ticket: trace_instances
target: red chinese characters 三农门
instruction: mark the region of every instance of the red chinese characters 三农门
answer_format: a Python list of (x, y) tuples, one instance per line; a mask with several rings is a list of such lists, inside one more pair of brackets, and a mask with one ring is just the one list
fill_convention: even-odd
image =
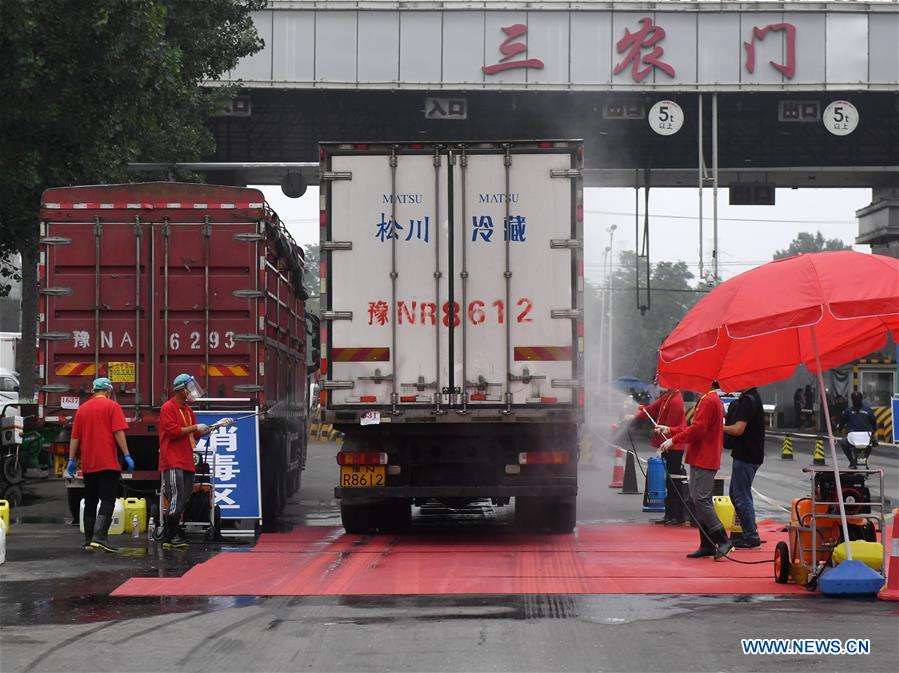
[(508, 70), (521, 68), (543, 70), (544, 64), (541, 60), (534, 58), (528, 58), (512, 61), (511, 59), (527, 51), (527, 45), (523, 42), (514, 41), (527, 34), (527, 26), (523, 24), (514, 24), (501, 29), (507, 37), (500, 46), (500, 50), (504, 56), (498, 63), (484, 66), (482, 70), (485, 74), (492, 75)]
[(784, 51), (786, 62), (782, 64), (770, 61), (770, 65), (781, 73), (788, 79), (793, 79), (796, 69), (796, 44), (797, 30), (793, 24), (786, 23), (768, 24), (763, 27), (753, 27), (751, 42), (743, 42), (746, 53), (746, 60), (745, 67), (749, 73), (755, 73), (755, 42), (763, 40), (769, 32), (781, 32), (785, 34), (786, 42)]

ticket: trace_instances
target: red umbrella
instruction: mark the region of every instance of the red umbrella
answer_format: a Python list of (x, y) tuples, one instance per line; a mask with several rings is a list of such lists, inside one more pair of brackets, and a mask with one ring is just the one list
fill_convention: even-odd
[[(658, 378), (662, 386), (704, 391), (717, 378), (724, 390), (737, 390), (789, 378), (800, 363), (818, 375), (822, 398), (825, 391), (821, 372), (873, 352), (885, 345), (888, 331), (899, 343), (899, 259), (846, 251), (801, 255), (765, 264), (724, 282), (702, 299), (682, 320), (659, 349)], [(825, 410), (838, 495), (841, 493), (835, 444), (830, 425), (829, 411), (826, 402), (821, 407)], [(845, 540), (849, 541), (842, 501), (839, 497)]]
[(825, 371), (884, 347), (888, 330), (899, 342), (899, 259), (848, 251), (801, 255), (765, 264), (722, 283), (700, 301), (677, 326), (660, 348), (658, 369), (661, 385), (703, 391), (716, 378), (724, 389), (736, 390), (789, 378), (800, 363), (817, 373), (817, 358)]

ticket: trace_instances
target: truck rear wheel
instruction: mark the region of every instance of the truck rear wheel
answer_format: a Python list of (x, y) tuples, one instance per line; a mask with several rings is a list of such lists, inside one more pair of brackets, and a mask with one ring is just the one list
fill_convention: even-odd
[(379, 508), (379, 529), (384, 533), (401, 533), (407, 531), (411, 526), (411, 502), (406, 499), (392, 499), (382, 503)]
[(545, 515), (545, 508), (541, 499), (534, 497), (516, 496), (515, 501), (515, 522), (518, 529), (524, 531), (536, 531), (540, 530), (544, 527)]
[(378, 512), (378, 508), (370, 505), (350, 505), (341, 503), (341, 521), (346, 532), (350, 534), (364, 534), (374, 527), (375, 523), (373, 514)]
[(551, 502), (549, 506), (548, 519), (549, 528), (552, 533), (563, 534), (569, 534), (574, 530), (576, 523), (576, 500), (573, 498), (563, 498)]

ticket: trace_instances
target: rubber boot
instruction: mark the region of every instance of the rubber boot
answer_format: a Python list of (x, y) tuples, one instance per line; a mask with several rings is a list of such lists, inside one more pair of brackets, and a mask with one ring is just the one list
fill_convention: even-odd
[(91, 543), (92, 548), (107, 552), (114, 553), (118, 551), (118, 549), (110, 545), (108, 539), (108, 533), (111, 523), (111, 516), (101, 514), (97, 516)]
[(718, 560), (726, 556), (734, 548), (734, 543), (729, 539), (726, 530), (722, 527), (712, 530), (712, 536), (717, 546), (714, 553), (715, 560)]
[(82, 548), (87, 551), (91, 551), (94, 549), (91, 545), (92, 540), (95, 527), (96, 517), (96, 513), (90, 514), (85, 510), (84, 517), (84, 531), (85, 541)]
[(702, 524), (697, 528), (699, 529), (700, 545), (695, 552), (685, 555), (689, 558), (695, 558), (712, 557), (716, 554), (716, 549), (712, 542), (707, 535), (706, 529)]

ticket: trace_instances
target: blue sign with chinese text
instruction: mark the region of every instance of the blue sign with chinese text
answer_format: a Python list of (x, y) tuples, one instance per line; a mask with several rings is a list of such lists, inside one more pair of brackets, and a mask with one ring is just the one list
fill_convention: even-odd
[(225, 417), (238, 419), (233, 425), (218, 428), (198, 441), (195, 449), (203, 461), (214, 467), (214, 502), (220, 509), (222, 519), (261, 519), (261, 498), (259, 460), (259, 440), (258, 417), (241, 418), (252, 412), (242, 411), (195, 411), (198, 422), (210, 425)]

